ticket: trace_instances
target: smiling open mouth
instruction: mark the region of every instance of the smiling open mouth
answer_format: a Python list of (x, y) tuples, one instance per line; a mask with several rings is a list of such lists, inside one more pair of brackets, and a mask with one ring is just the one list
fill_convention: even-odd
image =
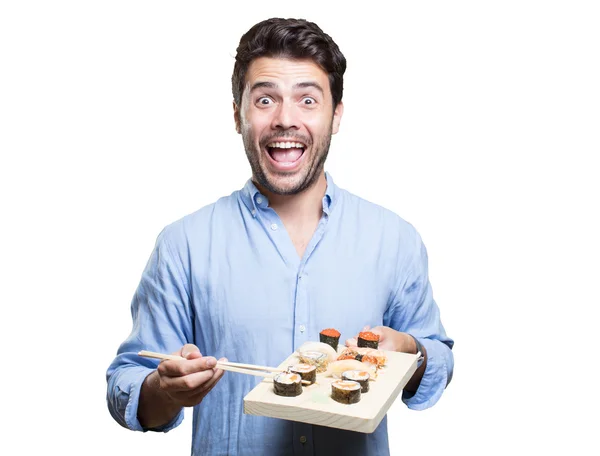
[(302, 156), (306, 148), (305, 144), (298, 142), (283, 141), (281, 142), (272, 142), (268, 143), (266, 148), (269, 155), (274, 161), (283, 165), (290, 165), (298, 161)]

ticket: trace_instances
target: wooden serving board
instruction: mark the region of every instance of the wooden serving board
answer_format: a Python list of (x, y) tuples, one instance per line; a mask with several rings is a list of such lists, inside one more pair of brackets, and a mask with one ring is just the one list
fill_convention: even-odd
[[(338, 403), (331, 398), (331, 383), (336, 379), (317, 374), (317, 383), (303, 388), (303, 393), (295, 397), (282, 397), (274, 393), (272, 379), (265, 379), (244, 397), (244, 413), (252, 415), (265, 416), (366, 433), (372, 433), (377, 427), (400, 392), (417, 369), (417, 355), (394, 352), (385, 352), (388, 358), (386, 366), (380, 370), (377, 379), (370, 382), (370, 391), (361, 395), (360, 403), (350, 405)], [(297, 357), (294, 353), (278, 366), (284, 368), (299, 362)]]

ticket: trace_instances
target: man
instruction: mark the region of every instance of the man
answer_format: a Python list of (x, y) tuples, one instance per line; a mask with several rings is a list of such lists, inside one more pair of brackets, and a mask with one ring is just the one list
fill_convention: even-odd
[[(270, 19), (253, 26), (240, 40), (232, 80), (235, 125), (242, 138), (253, 176), (243, 189), (168, 226), (161, 232), (132, 302), (133, 329), (107, 372), (109, 409), (119, 424), (135, 430), (170, 430), (183, 420), (183, 407), (194, 406), (193, 454), (228, 455), (378, 455), (389, 454), (385, 419), (372, 435), (243, 414), (243, 397), (258, 383), (257, 377), (223, 372), (215, 367), (217, 358), (264, 365), (277, 365), (304, 342), (318, 340), (320, 330), (335, 326), (348, 341), (368, 324), (381, 335), (381, 348), (410, 353), (423, 352), (424, 360), (403, 392), (403, 401), (412, 409), (430, 408), (439, 398), (453, 374), (452, 340), (446, 337), (428, 280), (426, 250), (413, 227), (394, 214), (338, 188), (323, 170), (332, 134), (337, 133), (343, 113), (342, 94), (346, 60), (334, 42), (314, 24), (303, 20)], [(136, 355), (140, 349), (177, 354), (187, 359), (156, 362)]]

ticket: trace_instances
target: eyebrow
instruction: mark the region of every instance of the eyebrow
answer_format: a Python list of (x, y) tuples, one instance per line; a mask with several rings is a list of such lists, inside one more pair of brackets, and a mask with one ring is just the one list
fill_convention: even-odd
[(294, 89), (300, 88), (304, 88), (313, 87), (320, 91), (324, 96), (324, 91), (322, 87), (316, 82), (312, 81), (307, 81), (309, 82), (305, 82), (299, 83), (294, 85)]
[(252, 91), (253, 91), (260, 88), (273, 88), (273, 89), (277, 88), (277, 84), (270, 82), (263, 81), (261, 82), (257, 82), (252, 85), (251, 90)]
[[(303, 82), (295, 84), (292, 88), (295, 89), (313, 87), (320, 91), (324, 95), (324, 90), (317, 82), (311, 81), (306, 81), (308, 82)], [(251, 88), (251, 91), (261, 88), (267, 88), (276, 89), (279, 87), (276, 83), (265, 81), (260, 81), (253, 84)]]

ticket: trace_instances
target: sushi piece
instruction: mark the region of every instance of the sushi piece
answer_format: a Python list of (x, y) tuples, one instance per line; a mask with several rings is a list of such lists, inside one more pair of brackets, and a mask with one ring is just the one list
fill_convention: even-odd
[(318, 351), (304, 351), (298, 353), (298, 357), (301, 363), (311, 365), (315, 367), (317, 372), (321, 373), (326, 371), (329, 365), (329, 360), (326, 354)]
[(349, 381), (354, 381), (358, 382), (361, 386), (361, 393), (367, 393), (369, 390), (369, 383), (370, 375), (367, 371), (353, 370), (349, 370), (351, 371), (346, 371), (342, 373), (342, 379)]
[(358, 403), (361, 398), (361, 385), (355, 381), (338, 380), (331, 384), (332, 388), (332, 392), (331, 397), (338, 402), (345, 404), (351, 404)]
[(362, 348), (355, 347), (351, 348), (347, 348), (342, 351), (336, 360), (342, 360), (353, 359), (371, 364), (376, 364), (378, 368), (379, 368), (385, 365), (387, 361), (387, 357), (383, 351), (377, 350), (369, 348)]
[(369, 331), (365, 331), (359, 333), (357, 341), (357, 347), (363, 347), (377, 349), (380, 337), (379, 335)]
[(329, 362), (336, 361), (338, 354), (330, 345), (320, 342), (315, 342), (309, 341), (301, 345), (297, 350), (298, 353), (309, 351), (316, 351), (325, 354)]
[(378, 367), (384, 366), (387, 362), (387, 355), (382, 351), (377, 349), (367, 348), (355, 348), (358, 354), (363, 356), (362, 361), (365, 361), (365, 356), (368, 359), (375, 359)]
[(346, 349), (338, 356), (337, 361), (344, 360), (355, 360), (362, 361), (362, 355), (359, 355), (358, 352), (352, 349)]
[(282, 372), (278, 374), (273, 378), (274, 386), (274, 393), (280, 396), (291, 397), (299, 396), (302, 392), (302, 379), (300, 375), (295, 373)]
[(332, 377), (340, 379), (343, 373), (347, 371), (352, 370), (367, 371), (370, 375), (371, 379), (375, 380), (377, 377), (377, 366), (372, 364), (367, 363), (358, 361), (354, 359), (350, 359), (346, 360), (342, 360), (334, 362), (329, 364), (326, 372), (324, 375), (327, 377)]
[(315, 383), (316, 379), (316, 375), (317, 371), (316, 366), (309, 364), (301, 363), (290, 367), (290, 372), (300, 375), (302, 380), (307, 381), (311, 384)]
[(319, 335), (321, 343), (325, 343), (331, 346), (336, 351), (339, 343), (340, 336), (340, 332), (333, 328), (329, 328), (321, 331)]

